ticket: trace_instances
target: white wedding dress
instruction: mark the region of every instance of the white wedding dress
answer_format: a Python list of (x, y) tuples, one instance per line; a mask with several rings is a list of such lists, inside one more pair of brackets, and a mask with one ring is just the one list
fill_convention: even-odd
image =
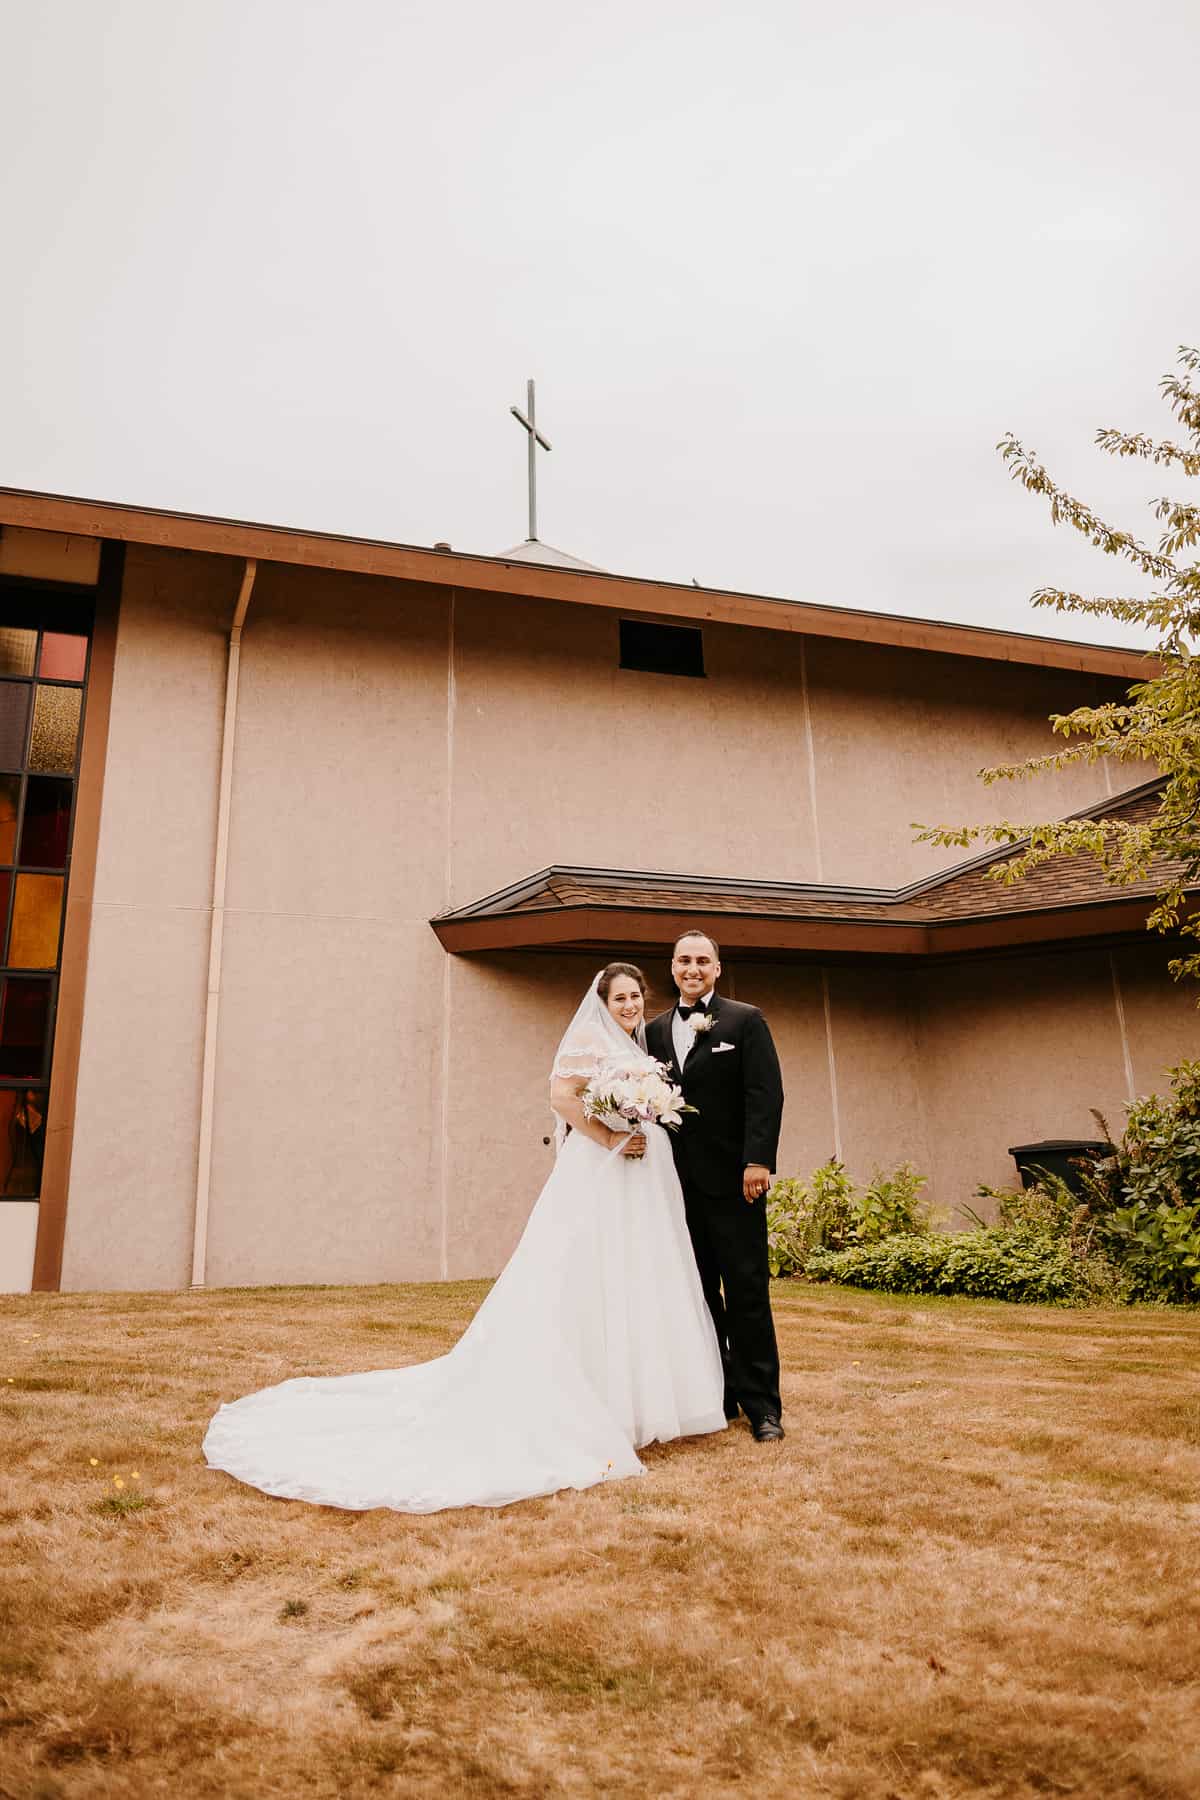
[[(516, 1250), (461, 1339), (448, 1354), (425, 1364), (328, 1378), (296, 1378), (220, 1407), (203, 1442), (208, 1464), (267, 1493), (354, 1510), (384, 1507), (416, 1514), (463, 1506), (498, 1507), (517, 1500), (644, 1473), (637, 1446), (724, 1429), (723, 1374), (716, 1336), (695, 1265), (670, 1145), (662, 1127), (649, 1126), (645, 1158), (636, 1161), (603, 1149), (580, 1131), (567, 1135)], [(616, 1059), (627, 1067), (644, 1057), (608, 1013), (593, 984), (559, 1048), (554, 1074), (580, 1076)]]

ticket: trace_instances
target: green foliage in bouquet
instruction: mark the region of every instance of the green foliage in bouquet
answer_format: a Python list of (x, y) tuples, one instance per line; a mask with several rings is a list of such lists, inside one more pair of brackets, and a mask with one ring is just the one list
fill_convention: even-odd
[(928, 1213), (920, 1194), (927, 1181), (907, 1162), (888, 1175), (877, 1169), (867, 1187), (859, 1190), (841, 1162), (833, 1159), (815, 1169), (807, 1181), (796, 1178), (777, 1179), (767, 1197), (768, 1257), (773, 1277), (803, 1273), (813, 1253), (820, 1250), (838, 1251), (850, 1246), (873, 1242), (898, 1232), (919, 1234), (929, 1229)]

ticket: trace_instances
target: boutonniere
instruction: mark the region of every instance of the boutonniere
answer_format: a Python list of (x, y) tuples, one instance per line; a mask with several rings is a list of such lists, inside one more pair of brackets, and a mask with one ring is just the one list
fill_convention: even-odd
[(688, 1024), (695, 1037), (706, 1034), (712, 1030), (715, 1023), (713, 1016), (704, 1012), (694, 1012), (688, 1020)]

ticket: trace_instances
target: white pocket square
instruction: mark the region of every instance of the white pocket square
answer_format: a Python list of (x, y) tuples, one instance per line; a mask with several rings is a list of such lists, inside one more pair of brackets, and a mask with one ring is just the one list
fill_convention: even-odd
[(736, 1046), (730, 1042), (721, 1042), (714, 1047), (713, 1055), (728, 1051), (732, 1051)]

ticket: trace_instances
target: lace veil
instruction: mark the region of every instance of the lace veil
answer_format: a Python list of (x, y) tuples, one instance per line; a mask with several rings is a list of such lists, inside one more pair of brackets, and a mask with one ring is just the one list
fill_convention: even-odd
[[(646, 1052), (644, 1024), (640, 1024), (632, 1038), (619, 1025), (599, 995), (598, 984), (602, 971), (598, 971), (559, 1043), (552, 1066), (551, 1077), (590, 1078), (604, 1062), (619, 1060), (627, 1066), (653, 1062)], [(560, 1150), (566, 1134), (564, 1122), (556, 1116), (556, 1145)]]

